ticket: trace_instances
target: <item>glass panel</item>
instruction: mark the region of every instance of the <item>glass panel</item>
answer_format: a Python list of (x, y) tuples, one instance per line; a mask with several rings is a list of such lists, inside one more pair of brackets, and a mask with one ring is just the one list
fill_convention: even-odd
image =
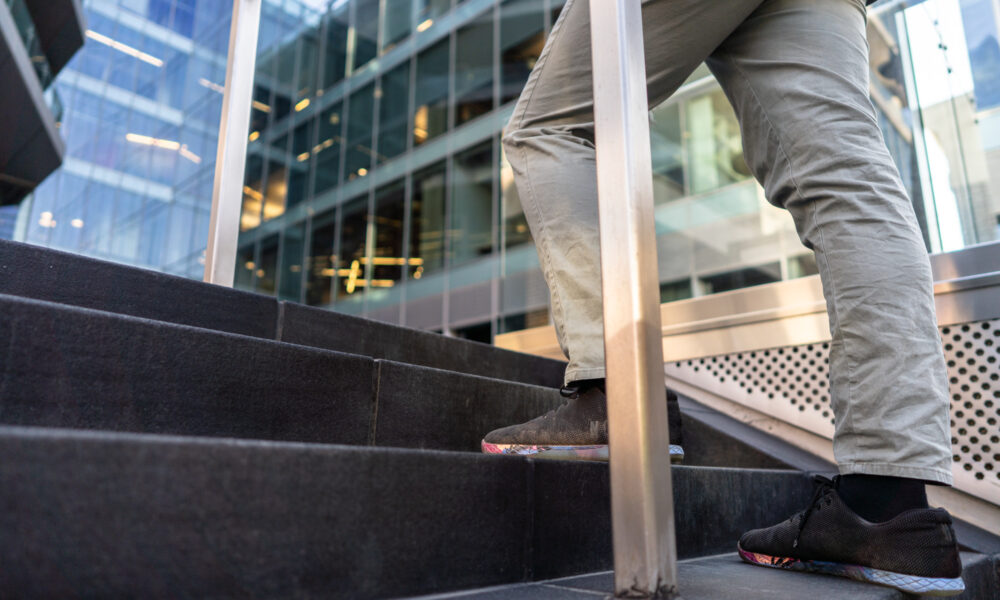
[(369, 293), (369, 310), (383, 306), (398, 304), (401, 300), (399, 283), (402, 279), (406, 263), (403, 244), (404, 240), (405, 186), (403, 181), (398, 181), (376, 191), (375, 208), (373, 263), (371, 286)]
[(334, 252), (334, 246), (336, 222), (336, 208), (314, 218), (312, 224), (312, 232), (308, 262), (308, 276), (306, 296), (306, 303), (315, 306), (328, 306), (332, 300), (332, 282), (335, 275), (336, 266)]
[(420, 25), (418, 27), (418, 31), (424, 31), (432, 24), (434, 19), (450, 10), (451, 4), (451, 0), (417, 0), (417, 21)]
[(680, 281), (664, 282), (660, 284), (660, 301), (663, 303), (690, 298), (692, 297), (691, 283), (689, 279), (685, 279)]
[[(419, 279), (425, 274), (437, 272), (443, 266), (445, 205), (446, 190), (445, 185), (445, 165), (441, 163), (414, 175), (411, 206), (410, 243), (409, 255), (411, 262), (409, 275), (411, 279)], [(419, 265), (415, 259), (419, 259)]]
[(381, 163), (406, 151), (409, 137), (408, 116), (410, 63), (405, 63), (384, 76), (381, 81), (381, 95), (379, 115), (379, 125), (378, 158)]
[(342, 3), (339, 7), (334, 9), (325, 20), (324, 38), (323, 81), (323, 89), (327, 89), (344, 78), (347, 58), (347, 45), (349, 26), (348, 20), (349, 16), (347, 3)]
[(337, 104), (322, 113), (318, 121), (318, 131), (317, 144), (313, 149), (313, 153), (316, 158), (316, 171), (314, 187), (314, 195), (318, 195), (323, 192), (336, 186), (339, 182), (339, 167), (342, 143), (341, 132), (342, 124), (341, 120), (342, 104)]
[(726, 291), (781, 281), (780, 265), (775, 263), (753, 267), (702, 277), (698, 281), (704, 294), (718, 293)]
[(295, 159), (290, 165), (290, 172), (288, 184), (287, 206), (292, 207), (305, 200), (308, 190), (309, 166), (309, 160), (312, 155), (312, 131), (316, 120), (311, 119), (295, 128), (292, 138), (291, 156)]
[(253, 246), (249, 246), (238, 249), (237, 259), (235, 267), (236, 271), (234, 281), (234, 287), (237, 289), (252, 291), (253, 287), (253, 283), (254, 271), (256, 267), (254, 260), (254, 250)]
[(449, 249), (450, 267), (454, 267), (490, 254), (493, 250), (492, 217), (493, 210), (492, 195), (492, 176), (494, 167), (492, 143), (487, 143), (455, 156), (452, 186), (451, 218), (449, 230)]
[(493, 107), (493, 22), (491, 9), (467, 26), (459, 30), (456, 37), (456, 125), (461, 124), (490, 111)]
[(285, 203), (287, 192), (287, 184), (285, 179), (286, 171), (285, 165), (274, 161), (269, 161), (267, 179), (264, 190), (263, 207), (263, 220), (267, 221), (282, 215), (285, 210)]
[(357, 69), (365, 65), (377, 55), (378, 31), (379, 0), (356, 0), (357, 4), (356, 11), (355, 35), (356, 39), (354, 61), (354, 68)]
[(686, 130), (690, 160), (690, 193), (706, 192), (751, 177), (743, 158), (739, 125), (732, 109), (722, 91), (716, 90), (686, 103)]
[(256, 272), (256, 288), (258, 292), (271, 295), (275, 294), (275, 287), (277, 271), (278, 237), (279, 236), (275, 235), (261, 242), (261, 259)]
[(383, 45), (385, 50), (389, 49), (396, 43), (409, 35), (412, 19), (412, 14), (413, 4), (412, 0), (386, 0), (385, 6), (386, 6), (384, 29), (384, 38)]
[(420, 54), (417, 58), (415, 114), (414, 119), (414, 145), (419, 145), (447, 131), (448, 123), (449, 57), (449, 42), (446, 38)]
[(374, 84), (372, 83), (352, 94), (349, 101), (349, 108), (347, 128), (347, 150), (345, 172), (345, 179), (350, 180), (367, 175), (372, 163), (373, 109), (373, 100)]
[(545, 41), (544, 26), (545, 13), (542, 0), (507, 0), (500, 7), (501, 96), (500, 100), (501, 104), (514, 100), (519, 96), (535, 63), (539, 57)]
[(305, 222), (285, 229), (282, 241), (281, 261), (282, 265), (281, 270), (279, 298), (286, 300), (298, 301), (301, 293), (302, 283), (302, 271), (305, 231)]
[(243, 190), (243, 202), (240, 225), (241, 231), (245, 231), (256, 227), (260, 224), (263, 201), (263, 161), (259, 155), (251, 154), (247, 158), (245, 170), (245, 184)]
[(299, 40), (299, 47), (297, 81), (295, 86), (296, 94), (296, 108), (299, 112), (305, 108), (301, 100), (310, 98), (315, 94), (317, 87), (318, 32), (316, 28), (310, 28), (301, 33)]
[(656, 108), (651, 114), (650, 126), (654, 191), (654, 197), (657, 204), (685, 196), (684, 177), (683, 139), (682, 138), (679, 103)]
[(337, 302), (345, 301), (353, 303), (363, 302), (363, 294), (367, 277), (367, 262), (368, 204), (367, 197), (360, 197), (346, 203), (343, 208), (340, 237), (338, 268)]

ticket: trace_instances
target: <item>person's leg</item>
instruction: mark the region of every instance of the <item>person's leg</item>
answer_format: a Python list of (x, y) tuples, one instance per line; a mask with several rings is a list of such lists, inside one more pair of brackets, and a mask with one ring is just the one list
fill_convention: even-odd
[[(959, 593), (962, 589), (961, 566), (948, 513), (927, 508), (922, 482), (951, 483), (947, 376), (935, 314), (930, 268), (913, 209), (883, 141), (868, 93), (868, 53), (863, 0), (766, 0), (708, 60), (740, 118), (747, 164), (764, 187), (769, 201), (790, 211), (803, 243), (815, 251), (827, 304), (832, 338), (830, 360), (831, 396), (836, 422), (834, 450), (842, 477), (833, 481), (819, 478), (815, 496), (807, 509), (779, 525), (746, 533), (739, 542), (740, 555), (748, 562), (793, 569), (821, 571), (864, 579), (912, 592)], [(895, 498), (880, 498), (886, 492), (897, 494)]]
[(841, 473), (906, 477), (947, 484), (952, 483), (947, 374), (935, 312), (930, 266), (913, 208), (883, 140), (869, 96), (869, 69), (864, 0), (767, 0), (707, 61), (735, 108), (741, 124), (747, 164), (764, 187), (769, 201), (790, 211), (803, 243), (815, 252), (827, 304), (832, 340), (830, 352), (831, 400), (836, 422), (834, 451)]
[[(504, 134), (503, 145), (514, 174), (519, 196), (539, 254), (541, 266), (549, 287), (555, 328), (562, 348), (569, 360), (564, 383), (604, 377), (603, 330), (592, 104), (591, 49), (589, 23), (589, 0), (568, 0), (524, 89)], [(643, 5), (644, 35), (649, 96), (652, 103), (661, 101), (674, 92), (694, 69), (760, 4), (761, 0), (651, 0)]]

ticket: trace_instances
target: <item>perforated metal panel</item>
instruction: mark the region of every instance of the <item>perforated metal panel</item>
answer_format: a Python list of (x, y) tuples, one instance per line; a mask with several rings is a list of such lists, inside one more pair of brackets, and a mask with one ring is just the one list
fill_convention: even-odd
[[(712, 357), (668, 363), (665, 370), (668, 375), (802, 428), (832, 439), (834, 428), (834, 416), (830, 405), (829, 386), (829, 343), (813, 344), (736, 353)], [(956, 488), (1000, 504), (1000, 319), (944, 327), (941, 331), (950, 380), (952, 439)]]

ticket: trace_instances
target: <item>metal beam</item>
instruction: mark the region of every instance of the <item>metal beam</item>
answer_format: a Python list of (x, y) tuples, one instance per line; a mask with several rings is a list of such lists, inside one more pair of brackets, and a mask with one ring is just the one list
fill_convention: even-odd
[(234, 0), (225, 85), (221, 116), (211, 215), (205, 265), (204, 281), (232, 287), (234, 279), (245, 164), (251, 108), (262, 0)]
[(654, 222), (650, 143), (640, 0), (590, 0), (594, 96), (606, 371), (609, 418), (610, 464), (616, 597), (677, 597), (676, 551), (661, 338), (657, 257)]

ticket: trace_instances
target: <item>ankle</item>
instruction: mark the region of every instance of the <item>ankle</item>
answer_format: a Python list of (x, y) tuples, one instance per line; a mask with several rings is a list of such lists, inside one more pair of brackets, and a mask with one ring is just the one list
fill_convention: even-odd
[(913, 509), (928, 508), (924, 481), (915, 479), (886, 476), (852, 474), (840, 476), (837, 491), (843, 501), (857, 514), (870, 522), (885, 522), (906, 511)]

